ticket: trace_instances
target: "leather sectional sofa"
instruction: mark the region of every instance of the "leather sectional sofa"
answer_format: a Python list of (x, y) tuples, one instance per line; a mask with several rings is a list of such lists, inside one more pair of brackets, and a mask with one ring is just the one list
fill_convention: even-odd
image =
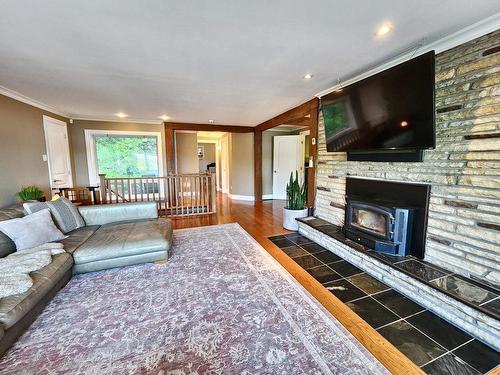
[[(79, 207), (80, 212), (87, 226), (71, 231), (63, 241), (65, 253), (53, 256), (51, 264), (31, 274), (33, 286), (24, 293), (0, 299), (0, 357), (4, 354), (37, 317), (46, 305), (69, 280), (73, 274), (97, 271), (105, 269), (168, 259), (172, 251), (172, 229), (170, 220), (158, 218), (157, 205), (153, 202), (143, 202)], [(0, 221), (24, 216), (24, 212), (21, 205), (0, 210)], [(15, 251), (15, 244), (0, 231), (0, 257), (4, 257)]]

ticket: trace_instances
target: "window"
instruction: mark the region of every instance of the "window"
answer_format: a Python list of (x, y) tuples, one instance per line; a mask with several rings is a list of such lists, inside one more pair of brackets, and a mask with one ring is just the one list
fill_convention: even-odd
[(95, 186), (99, 181), (98, 174), (106, 174), (107, 178), (124, 177), (136, 178), (145, 177), (154, 177), (162, 175), (161, 151), (161, 141), (159, 133), (122, 132), (111, 131), (85, 130), (90, 183)]

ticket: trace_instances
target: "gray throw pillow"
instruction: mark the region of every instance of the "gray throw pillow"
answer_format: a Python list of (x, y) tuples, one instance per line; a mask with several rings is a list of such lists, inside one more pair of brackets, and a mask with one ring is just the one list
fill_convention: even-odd
[(15, 242), (17, 251), (41, 245), (50, 242), (59, 241), (67, 237), (54, 225), (49, 209), (45, 209), (30, 215), (20, 218), (2, 221), (0, 221), (0, 230)]
[(54, 221), (61, 231), (66, 234), (74, 230), (85, 226), (85, 223), (76, 206), (68, 199), (64, 197), (61, 197), (54, 201), (42, 202), (24, 203), (24, 208), (29, 215), (38, 211), (49, 208), (54, 220)]

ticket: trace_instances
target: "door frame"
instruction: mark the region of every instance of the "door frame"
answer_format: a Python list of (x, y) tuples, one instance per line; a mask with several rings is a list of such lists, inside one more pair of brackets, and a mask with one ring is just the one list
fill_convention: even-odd
[(87, 160), (87, 165), (89, 182), (89, 186), (95, 186), (99, 185), (99, 181), (97, 161), (95, 138), (95, 135), (123, 135), (146, 136), (155, 136), (157, 139), (158, 167), (159, 177), (164, 177), (163, 161), (162, 140), (161, 132), (131, 131), (106, 130), (90, 129), (85, 129), (84, 132), (85, 136), (85, 140)]
[[(229, 194), (231, 189), (230, 188), (229, 161), (229, 153), (230, 147), (229, 142), (230, 142), (229, 138), (229, 134), (225, 134), (227, 135), (222, 136), (220, 140), (221, 144), (221, 172), (220, 170), (221, 176), (221, 190), (223, 194)], [(227, 147), (224, 147), (224, 143), (226, 143)]]
[(305, 158), (305, 135), (301, 134), (296, 134), (292, 135), (277, 135), (273, 136), (273, 147), (272, 152), (273, 156), (272, 163), (273, 176), (272, 183), (272, 199), (283, 199), (276, 197), (275, 192), (275, 180), (276, 176), (275, 169), (275, 160), (276, 152), (275, 154), (276, 148), (275, 150), (276, 145), (275, 138), (278, 137), (296, 137), (300, 142), (300, 149), (301, 157), (299, 162), (300, 164), (301, 172), (299, 168), (299, 183), (304, 183), (305, 175), (305, 170), (304, 165), (305, 161), (304, 156)]
[(46, 154), (49, 179), (50, 192), (52, 196), (53, 186), (53, 181), (51, 167), (50, 153), (50, 149), (47, 134), (47, 129), (48, 125), (54, 125), (63, 126), (66, 132), (66, 152), (68, 156), (68, 171), (70, 176), (69, 183), (69, 188), (73, 188), (74, 184), (73, 180), (72, 161), (72, 156), (70, 148), (69, 143), (68, 127), (66, 122), (46, 115), (42, 115), (43, 122), (44, 136), (45, 144), (45, 148)]

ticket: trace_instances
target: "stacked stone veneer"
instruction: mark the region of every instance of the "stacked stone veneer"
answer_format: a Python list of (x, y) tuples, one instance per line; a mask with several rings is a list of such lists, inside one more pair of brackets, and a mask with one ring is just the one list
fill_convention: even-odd
[(319, 149), (317, 175), (316, 216), (341, 226), (344, 220), (345, 190), (345, 176), (362, 177), (407, 182), (421, 182), (432, 184), (425, 259), (443, 267), (467, 276), (473, 276), (500, 285), (500, 30), (439, 54), (436, 59), (436, 149), (425, 151), (423, 162), (414, 163), (392, 162), (355, 162), (346, 160), (346, 153), (327, 153), (326, 148), (323, 121), (321, 113), (319, 119)]

